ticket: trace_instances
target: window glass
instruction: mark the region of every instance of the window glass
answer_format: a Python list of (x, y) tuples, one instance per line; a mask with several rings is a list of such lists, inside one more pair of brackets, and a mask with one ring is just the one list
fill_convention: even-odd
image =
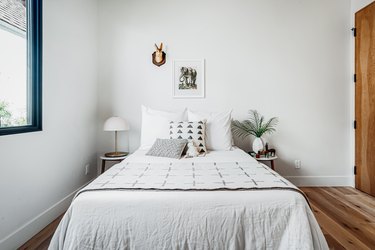
[(41, 6), (42, 8), (41, 0), (0, 0), (0, 135), (41, 130), (41, 45)]
[(26, 2), (19, 0), (0, 0), (0, 127), (21, 126), (30, 124), (27, 113), (28, 109), (27, 80), (27, 53), (26, 24)]

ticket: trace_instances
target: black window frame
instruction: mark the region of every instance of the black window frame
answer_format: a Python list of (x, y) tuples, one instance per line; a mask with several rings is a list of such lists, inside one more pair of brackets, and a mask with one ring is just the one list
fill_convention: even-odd
[(28, 52), (27, 61), (28, 69), (27, 74), (27, 78), (30, 82), (27, 84), (29, 89), (28, 94), (30, 100), (28, 100), (29, 104), (27, 108), (28, 112), (28, 116), (31, 112), (31, 116), (29, 119), (30, 124), (23, 126), (6, 127), (0, 128), (0, 136), (5, 135), (42, 131), (42, 0), (27, 0), (26, 6), (27, 30), (27, 54)]

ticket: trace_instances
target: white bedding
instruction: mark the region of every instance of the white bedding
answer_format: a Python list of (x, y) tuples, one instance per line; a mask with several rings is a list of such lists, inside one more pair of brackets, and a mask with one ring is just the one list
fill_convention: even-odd
[[(303, 195), (293, 190), (294, 186), (271, 170), (258, 163), (242, 150), (236, 149), (232, 151), (213, 151), (202, 157), (179, 160), (146, 156), (144, 151), (138, 151), (100, 176), (76, 197), (62, 220), (51, 242), (49, 249), (328, 249), (325, 239)], [(200, 168), (219, 166), (220, 174), (225, 179), (227, 184), (234, 178), (240, 178), (228, 188), (245, 188), (241, 190), (227, 190), (225, 184), (207, 184), (211, 178), (206, 177), (219, 178), (217, 173), (201, 171), (200, 176), (205, 175), (205, 192), (191, 185), (185, 186), (177, 183), (189, 183), (192, 177), (190, 171), (186, 176), (186, 181), (177, 178), (178, 168), (173, 169), (176, 173), (170, 183), (174, 187), (163, 187), (158, 171), (149, 172), (150, 176), (137, 182), (138, 178), (145, 178), (139, 171), (149, 164), (151, 169), (160, 168), (162, 178), (165, 178), (165, 172), (171, 166), (189, 166), (193, 163)], [(254, 190), (254, 184), (246, 186), (244, 181), (240, 184), (243, 176), (237, 168), (240, 164), (249, 176), (255, 174), (257, 182), (262, 173), (266, 181), (261, 180), (258, 184), (279, 190)], [(284, 181), (272, 183), (276, 177)], [(102, 185), (106, 190), (96, 190)], [(280, 190), (284, 184), (288, 189)], [(157, 190), (147, 190), (148, 186)], [(127, 174), (123, 174), (128, 167)]]

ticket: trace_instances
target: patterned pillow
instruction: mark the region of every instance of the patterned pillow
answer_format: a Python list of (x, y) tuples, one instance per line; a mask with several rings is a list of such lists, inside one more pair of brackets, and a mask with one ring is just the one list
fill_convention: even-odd
[(196, 147), (197, 147), (200, 154), (204, 154), (207, 152), (205, 139), (206, 131), (206, 121), (204, 120), (205, 121), (187, 122), (170, 122), (170, 139), (187, 139), (190, 143), (190, 141), (193, 142)]
[(173, 139), (159, 139), (158, 137), (154, 143), (151, 148), (146, 154), (147, 155), (152, 156), (163, 157), (174, 158), (178, 159), (182, 157), (181, 156), (188, 142), (188, 140)]

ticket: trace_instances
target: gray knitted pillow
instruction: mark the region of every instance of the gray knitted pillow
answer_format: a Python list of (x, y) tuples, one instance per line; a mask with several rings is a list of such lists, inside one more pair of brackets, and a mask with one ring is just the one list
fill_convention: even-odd
[(151, 156), (163, 157), (174, 158), (178, 159), (182, 157), (181, 156), (186, 145), (188, 141), (189, 140), (183, 139), (156, 139), (155, 143), (153, 145), (150, 150), (145, 154)]

